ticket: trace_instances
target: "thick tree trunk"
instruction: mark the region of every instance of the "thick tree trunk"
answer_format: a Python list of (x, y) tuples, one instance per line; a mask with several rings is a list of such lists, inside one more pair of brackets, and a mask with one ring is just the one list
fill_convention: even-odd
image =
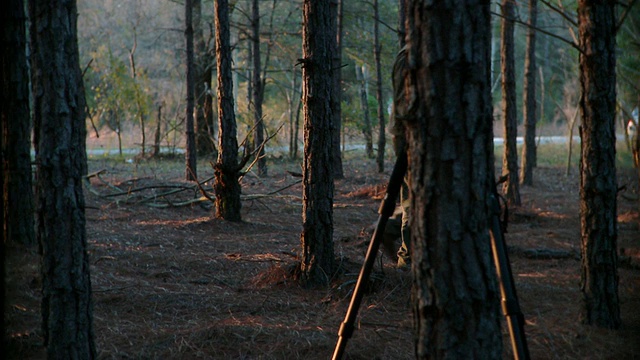
[(3, 12), (2, 19), (2, 49), (1, 53), (2, 61), (2, 129), (2, 152), (3, 184), (2, 188), (3, 196), (3, 228), (5, 232), (3, 239), (8, 244), (19, 244), (29, 247), (35, 246), (34, 219), (34, 200), (32, 186), (31, 155), (30, 156), (31, 124), (29, 106), (29, 77), (26, 53), (26, 17), (23, 0), (10, 0)]
[(376, 66), (376, 88), (377, 108), (377, 112), (379, 128), (378, 139), (377, 143), (378, 149), (376, 159), (379, 173), (384, 172), (384, 161), (386, 138), (386, 129), (384, 111), (384, 104), (382, 84), (381, 55), (381, 49), (379, 35), (379, 11), (378, 0), (374, 0), (374, 55)]
[(581, 317), (585, 323), (608, 328), (618, 328), (621, 322), (618, 292), (617, 255), (617, 185), (615, 161), (616, 148), (615, 121), (616, 91), (615, 22), (615, 3), (590, 0), (579, 0), (578, 7), (580, 50), (580, 82), (582, 93), (580, 109), (582, 115), (581, 140), (580, 216), (581, 220), (582, 264), (581, 289), (583, 294)]
[(514, 29), (515, 7), (514, 0), (503, 0), (502, 7), (501, 52), (502, 96), (502, 107), (504, 127), (504, 148), (502, 174), (507, 176), (507, 179), (503, 186), (503, 190), (509, 206), (519, 206), (521, 202), (519, 190), (517, 151), (517, 117), (514, 56), (515, 49), (514, 38)]
[(529, 0), (529, 27), (527, 30), (527, 41), (525, 63), (523, 106), (525, 136), (524, 137), (524, 145), (522, 149), (522, 161), (520, 178), (522, 185), (533, 185), (533, 169), (535, 164), (536, 150), (536, 145), (535, 141), (536, 135), (536, 124), (537, 120), (536, 115), (537, 106), (536, 101), (536, 63), (535, 59), (536, 43), (536, 33), (535, 29), (537, 20), (537, 0)]
[(499, 297), (491, 254), (489, 231), (490, 210), (490, 195), (494, 186), (492, 111), (490, 88), (490, 25), (489, 2), (474, 0), (459, 1), (443, 0), (434, 5), (428, 1), (409, 1), (407, 10), (409, 43), (405, 86), (410, 95), (407, 115), (403, 120), (408, 130), (410, 162), (412, 263), (413, 276), (413, 307), (415, 330), (416, 359), (501, 359), (502, 335), (500, 330)]
[(80, 67), (77, 43), (77, 10), (75, 1), (64, 1), (30, 0), (30, 11), (32, 46), (31, 57), (37, 173), (36, 197), (37, 201), (37, 236), (41, 252), (43, 336), (48, 359), (93, 359), (97, 357), (94, 339), (89, 258), (87, 252), (87, 244), (83, 177), (87, 172), (85, 143), (86, 133), (85, 96)]
[(229, 22), (229, 5), (227, 0), (217, 0), (214, 5), (215, 13), (216, 39), (216, 50), (218, 82), (217, 96), (218, 100), (218, 117), (219, 125), (218, 156), (214, 171), (215, 178), (214, 187), (216, 199), (216, 217), (231, 221), (241, 221), (241, 203), (240, 199), (241, 189), (238, 179), (239, 167), (237, 156), (238, 156), (237, 132), (234, 108), (234, 103), (232, 69)]
[(332, 139), (333, 143), (332, 152), (332, 157), (335, 179), (340, 179), (344, 178), (344, 174), (342, 162), (341, 143), (342, 119), (341, 107), (342, 89), (342, 78), (341, 74), (342, 62), (342, 29), (343, 7), (343, 0), (332, 0), (331, 6), (333, 23), (335, 24), (335, 35), (334, 64), (333, 62), (334, 74), (333, 82), (334, 87), (332, 96), (331, 107), (333, 115), (332, 131), (333, 135)]
[[(264, 93), (264, 84), (261, 73), (260, 28), (259, 0), (252, 0), (252, 40), (251, 44), (252, 48), (252, 57), (251, 61), (253, 65), (252, 81), (252, 98), (254, 121), (254, 150), (263, 145), (265, 129), (262, 106)], [(259, 176), (267, 176), (268, 171), (265, 157), (264, 146), (256, 155), (258, 159), (257, 163)]]
[(302, 282), (310, 286), (328, 284), (334, 270), (333, 223), (333, 164), (331, 160), (332, 140), (332, 122), (331, 103), (333, 88), (333, 54), (335, 35), (331, 28), (331, 19), (330, 0), (303, 0), (303, 72), (304, 136), (303, 187), (303, 228), (301, 236), (302, 248)]

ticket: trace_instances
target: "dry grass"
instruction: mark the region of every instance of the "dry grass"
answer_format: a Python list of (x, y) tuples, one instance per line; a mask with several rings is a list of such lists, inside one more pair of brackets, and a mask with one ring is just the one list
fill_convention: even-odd
[[(361, 160), (345, 163), (348, 178), (336, 182), (335, 211), (335, 249), (341, 268), (327, 289), (302, 289), (295, 280), (301, 218), (301, 184), (286, 189), (278, 196), (243, 201), (243, 222), (233, 223), (213, 219), (209, 204), (200, 203), (187, 207), (159, 209), (136, 203), (152, 190), (127, 197), (105, 198), (87, 194), (87, 230), (91, 262), (96, 339), (100, 359), (328, 359), (333, 350), (366, 249), (366, 245), (388, 174), (378, 174), (373, 164), (362, 164)], [(527, 319), (526, 333), (533, 359), (640, 359), (640, 270), (630, 264), (620, 268), (620, 295), (623, 323), (621, 330), (603, 330), (581, 325), (578, 321), (580, 262), (573, 257), (558, 259), (529, 259), (516, 250), (511, 258), (521, 305)], [(410, 301), (411, 274), (395, 270), (386, 258), (377, 266), (359, 313), (358, 327), (347, 347), (348, 359), (413, 359)], [(506, 241), (515, 249), (553, 249), (579, 253), (579, 228), (576, 177), (564, 178), (563, 169), (541, 168), (536, 170), (536, 186), (522, 189), (523, 207), (514, 210)], [(43, 359), (39, 325), (39, 281), (37, 256), (13, 249), (8, 259), (9, 296), (6, 314), (11, 359)], [(166, 184), (183, 185), (179, 159), (174, 166), (163, 165), (162, 172), (148, 164), (121, 165), (102, 160), (89, 163), (93, 170), (107, 168), (106, 181), (128, 188)], [(243, 185), (243, 194), (264, 194), (297, 181), (284, 171), (297, 170), (294, 164), (278, 163), (271, 167), (268, 179), (246, 178)], [(637, 206), (633, 202), (620, 199), (619, 245), (627, 249), (640, 249)], [(187, 200), (198, 194), (187, 191), (172, 196), (172, 201)], [(505, 358), (511, 357), (506, 327), (504, 332)], [(94, 178), (94, 187), (102, 193), (111, 190)], [(638, 195), (632, 180), (627, 191)], [(621, 184), (631, 176), (621, 172)]]

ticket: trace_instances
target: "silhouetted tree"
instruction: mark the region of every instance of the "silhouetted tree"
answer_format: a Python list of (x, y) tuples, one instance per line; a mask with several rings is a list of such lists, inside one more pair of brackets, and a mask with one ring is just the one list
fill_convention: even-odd
[(536, 110), (537, 106), (536, 99), (536, 61), (535, 57), (536, 45), (536, 33), (535, 28), (537, 24), (537, 0), (529, 0), (529, 17), (527, 33), (527, 37), (523, 91), (523, 103), (524, 125), (524, 145), (522, 149), (522, 160), (520, 178), (522, 185), (533, 185), (533, 169), (536, 163), (536, 127), (537, 117)]
[(34, 211), (30, 147), (31, 133), (31, 124), (29, 108), (29, 77), (26, 53), (26, 17), (23, 0), (10, 0), (3, 12), (2, 19), (2, 64), (2, 129), (3, 207), (4, 211), (3, 222), (5, 234), (4, 241), (10, 244), (19, 244), (31, 247), (35, 245), (34, 221)]
[(194, 94), (195, 90), (194, 79), (195, 74), (194, 53), (194, 38), (193, 25), (192, 0), (185, 0), (185, 27), (186, 49), (186, 87), (187, 91), (186, 102), (186, 149), (185, 153), (186, 163), (186, 180), (191, 181), (197, 181), (197, 163), (196, 140), (194, 126), (194, 121), (195, 99)]
[(373, 4), (374, 10), (374, 56), (376, 67), (376, 88), (377, 110), (379, 129), (377, 145), (378, 149), (376, 159), (379, 173), (384, 171), (384, 161), (386, 137), (384, 110), (384, 104), (382, 84), (381, 55), (381, 51), (379, 29), (379, 9), (378, 0), (374, 0)]
[(77, 9), (75, 0), (52, 1), (46, 0), (29, 0), (31, 47), (31, 60), (34, 113), (34, 141), (36, 152), (37, 175), (36, 188), (36, 236), (39, 242), (41, 254), (42, 294), (42, 333), (48, 359), (95, 359), (97, 355), (94, 340), (90, 272), (87, 244), (83, 179), (87, 170), (85, 145), (86, 133), (85, 94), (79, 62), (77, 39)]
[(334, 71), (333, 77), (334, 85), (331, 104), (333, 116), (332, 132), (333, 132), (332, 158), (334, 171), (334, 179), (340, 179), (344, 178), (344, 174), (342, 162), (341, 142), (342, 122), (342, 113), (341, 109), (342, 93), (342, 37), (343, 5), (342, 0), (333, 0), (331, 4), (332, 18), (335, 28), (336, 39), (334, 53), (334, 61), (333, 65)]
[(259, 176), (266, 176), (268, 172), (265, 155), (264, 147), (261, 147), (264, 141), (265, 128), (263, 118), (264, 80), (261, 75), (260, 27), (260, 21), (259, 0), (252, 0), (251, 31), (251, 61), (253, 68), (251, 82), (250, 102), (253, 111), (254, 121), (254, 132), (253, 136), (254, 144), (253, 148), (260, 151), (255, 155), (259, 157), (257, 163)]

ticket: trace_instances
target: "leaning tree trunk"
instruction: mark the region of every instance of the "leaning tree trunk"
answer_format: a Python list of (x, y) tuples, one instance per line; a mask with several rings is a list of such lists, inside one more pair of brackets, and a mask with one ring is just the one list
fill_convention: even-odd
[(194, 57), (193, 15), (192, 10), (192, 0), (185, 0), (185, 22), (186, 52), (186, 86), (187, 90), (186, 123), (186, 149), (185, 154), (186, 166), (185, 175), (187, 181), (197, 181), (197, 166), (196, 141), (194, 127), (194, 117), (195, 101), (194, 94), (195, 90), (194, 81), (195, 70)]
[(377, 144), (378, 148), (376, 159), (379, 173), (384, 172), (384, 161), (386, 138), (383, 95), (382, 88), (381, 55), (381, 49), (379, 35), (379, 7), (378, 0), (374, 0), (374, 55), (376, 66), (376, 87), (377, 109), (378, 122), (379, 126), (378, 140)]
[(241, 189), (238, 179), (239, 167), (237, 156), (238, 150), (236, 120), (235, 121), (231, 52), (229, 22), (229, 5), (227, 0), (216, 0), (215, 5), (216, 49), (218, 84), (217, 94), (218, 102), (218, 116), (219, 126), (218, 155), (217, 162), (214, 167), (215, 183), (214, 181), (216, 217), (232, 221), (241, 221), (241, 203), (240, 199)]
[[(413, 300), (416, 355), (417, 359), (501, 359), (502, 335), (500, 330), (499, 297), (490, 246), (489, 225), (491, 213), (490, 198), (494, 184), (492, 109), (489, 66), (490, 54), (490, 17), (488, 0), (440, 0), (435, 7), (430, 1), (408, 1), (407, 14), (408, 52), (405, 87), (410, 93), (407, 115), (403, 118), (409, 137), (411, 205)], [(466, 119), (463, 126), (459, 119)]]
[(516, 97), (514, 59), (515, 46), (514, 43), (514, 31), (515, 5), (514, 0), (503, 0), (502, 5), (503, 19), (502, 17), (501, 44), (502, 102), (502, 107), (504, 127), (504, 148), (502, 174), (507, 176), (506, 180), (503, 186), (503, 190), (509, 205), (518, 206), (521, 204), (519, 189), (517, 151), (517, 130)]
[(37, 170), (36, 199), (36, 231), (41, 253), (43, 337), (48, 359), (93, 359), (97, 357), (94, 339), (89, 258), (87, 252), (87, 243), (83, 179), (87, 171), (85, 143), (86, 133), (85, 94), (79, 62), (77, 42), (77, 9), (75, 1), (30, 0), (31, 38), (31, 59), (36, 157)]
[(535, 141), (536, 133), (536, 111), (537, 107), (536, 100), (536, 63), (535, 59), (536, 41), (536, 31), (535, 31), (537, 16), (537, 0), (529, 0), (529, 27), (527, 30), (527, 40), (525, 62), (524, 88), (523, 100), (524, 126), (525, 130), (524, 143), (522, 150), (522, 161), (520, 178), (522, 185), (533, 185), (533, 169), (535, 164), (536, 152), (536, 145)]
[(301, 266), (303, 283), (310, 286), (328, 284), (334, 270), (333, 223), (333, 164), (331, 160), (332, 138), (332, 122), (331, 103), (333, 88), (333, 54), (335, 35), (331, 28), (330, 0), (303, 0), (303, 54), (302, 65), (304, 120), (303, 200), (302, 261)]
[(581, 288), (583, 296), (581, 315), (583, 322), (606, 328), (618, 328), (621, 324), (618, 291), (617, 256), (617, 185), (615, 161), (616, 148), (615, 119), (616, 94), (615, 19), (615, 3), (592, 0), (579, 0), (578, 5), (580, 52), (580, 83), (582, 94), (580, 109), (582, 116), (581, 138), (580, 187), (580, 207), (582, 254)]
[(2, 59), (2, 96), (1, 100), (2, 112), (2, 156), (3, 184), (2, 188), (4, 213), (3, 218), (4, 243), (13, 244), (19, 244), (29, 247), (35, 246), (35, 239), (33, 215), (34, 211), (30, 147), (31, 124), (29, 108), (29, 76), (26, 53), (26, 15), (24, 9), (24, 0), (10, 0), (4, 9), (2, 17), (2, 51), (0, 55)]

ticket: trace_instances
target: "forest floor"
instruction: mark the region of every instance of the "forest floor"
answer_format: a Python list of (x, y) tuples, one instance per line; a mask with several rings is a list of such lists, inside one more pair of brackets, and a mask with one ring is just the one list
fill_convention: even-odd
[[(284, 161), (270, 161), (269, 176), (260, 179), (250, 173), (243, 180), (243, 222), (233, 223), (213, 218), (211, 202), (197, 202), (183, 207), (178, 204), (201, 196), (191, 183), (183, 181), (183, 159), (149, 160), (131, 163), (100, 158), (89, 161), (90, 172), (105, 170), (93, 178), (86, 194), (87, 231), (94, 302), (94, 327), (99, 359), (330, 359), (369, 241), (392, 164), (388, 161), (385, 174), (378, 173), (373, 162), (360, 159), (345, 160), (346, 179), (336, 180), (334, 205), (335, 253), (341, 270), (327, 288), (310, 290), (300, 287), (291, 274), (300, 253), (301, 209), (301, 183), (286, 171), (299, 172), (299, 165)], [(632, 169), (619, 169), (619, 186), (627, 185), (618, 198), (618, 246), (620, 254), (619, 285), (622, 325), (619, 330), (604, 330), (579, 323), (580, 289), (578, 175), (566, 176), (564, 168), (540, 167), (535, 170), (535, 186), (521, 188), (523, 206), (511, 210), (507, 239), (520, 304), (526, 318), (526, 332), (532, 359), (640, 359), (640, 237), (638, 203), (628, 199), (639, 195)], [(363, 298), (355, 333), (346, 346), (347, 359), (413, 359), (412, 315), (410, 306), (411, 272), (398, 271), (386, 256), (376, 263), (369, 293)], [(43, 359), (40, 317), (40, 285), (37, 254), (11, 249), (8, 255), (8, 302), (5, 315), (10, 353), (3, 359)], [(508, 333), (503, 319), (504, 359), (512, 357)], [(211, 167), (202, 163), (199, 168), (202, 179), (212, 175)], [(162, 196), (167, 190), (182, 190), (174, 194)]]

